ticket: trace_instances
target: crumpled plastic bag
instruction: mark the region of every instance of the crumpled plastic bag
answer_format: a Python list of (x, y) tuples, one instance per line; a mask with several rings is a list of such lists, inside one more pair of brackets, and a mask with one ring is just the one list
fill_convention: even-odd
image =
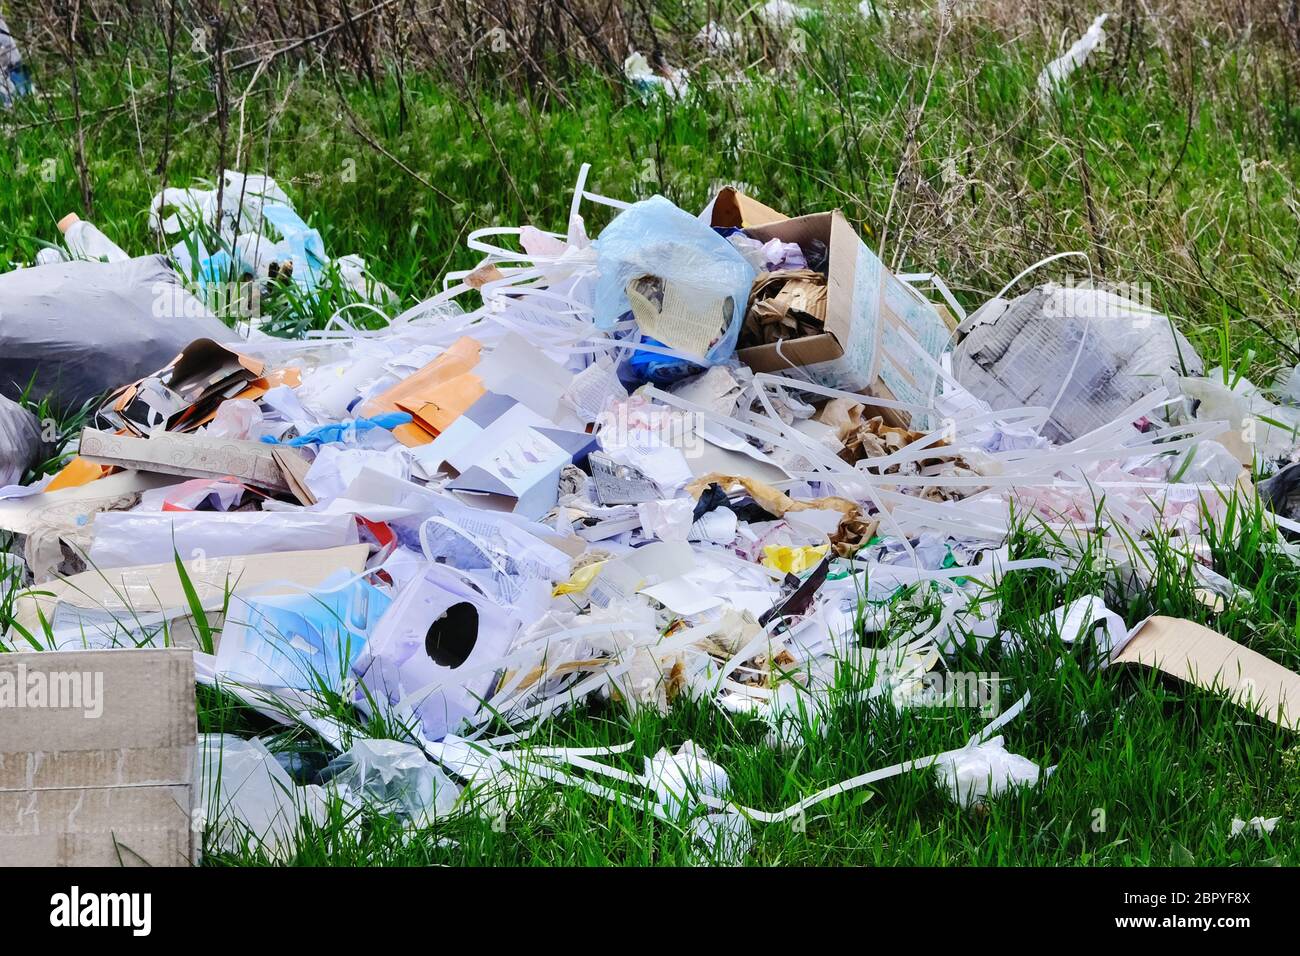
[(217, 409), (214, 419), (206, 426), (205, 434), (211, 437), (241, 440), (256, 440), (260, 438), (263, 415), (261, 407), (251, 400), (234, 398), (224, 401)]
[(1259, 496), (1275, 514), (1293, 521), (1300, 521), (1300, 463), (1295, 463), (1283, 469), (1268, 479), (1259, 483), (1257, 489)]
[(1067, 443), (1118, 418), (1127, 407), (1165, 383), (1174, 393), (1184, 366), (1190, 375), (1201, 374), (1202, 360), (1185, 337), (1171, 326), (1167, 316), (1102, 288), (1045, 284), (1009, 301), (993, 299), (963, 323), (969, 330), (953, 352), (953, 375), (962, 386), (996, 410), (1028, 406), (1055, 407), (1041, 434), (1058, 443)]
[(1242, 465), (1235, 455), (1219, 441), (1205, 440), (1197, 443), (1175, 458), (1171, 464), (1169, 473), (1170, 479), (1189, 484), (1212, 484), (1226, 487), (1234, 483), (1242, 472)]
[(421, 825), (455, 812), (462, 789), (415, 746), (400, 741), (385, 739), (358, 739), (348, 751), (331, 762), (327, 768), (333, 783), (346, 788), (384, 810), (395, 810), (411, 821)]
[(195, 765), (195, 798), (201, 821), (211, 827), (215, 846), (223, 852), (238, 853), (247, 844), (277, 858), (293, 855), (302, 836), (304, 818), (318, 826), (324, 823), (327, 810), (325, 791), (317, 785), (297, 787), (288, 773), (259, 739), (245, 740), (235, 736), (203, 734), (199, 737)]
[(1063, 55), (1049, 63), (1040, 74), (1037, 82), (1041, 98), (1048, 98), (1080, 67), (1084, 65), (1091, 54), (1105, 43), (1105, 34), (1103, 27), (1109, 17), (1109, 13), (1103, 13), (1096, 17), (1088, 29)]
[(634, 204), (619, 214), (601, 233), (595, 243), (599, 276), (596, 285), (594, 311), (597, 327), (610, 329), (634, 307), (627, 290), (637, 284), (636, 300), (652, 300), (645, 287), (646, 280), (659, 280), (662, 301), (638, 308), (638, 321), (646, 335), (696, 358), (699, 364), (710, 365), (724, 361), (734, 352), (755, 270), (725, 238), (660, 195)]
[(684, 70), (665, 66), (663, 74), (655, 72), (644, 54), (634, 51), (624, 60), (624, 74), (631, 84), (643, 95), (649, 94), (662, 90), (675, 100), (685, 96), (688, 91), (688, 73)]
[(951, 798), (964, 808), (986, 803), (989, 798), (997, 797), (1011, 788), (1037, 784), (1041, 771), (1037, 764), (1027, 758), (1007, 751), (1002, 736), (997, 736), (983, 743), (973, 744), (939, 761), (936, 766), (940, 784), (947, 788)]
[(1290, 406), (1277, 406), (1268, 401), (1254, 384), (1244, 377), (1237, 378), (1230, 387), (1225, 384), (1222, 371), (1214, 368), (1203, 378), (1183, 378), (1179, 384), (1184, 395), (1195, 402), (1194, 419), (1200, 421), (1227, 421), (1229, 430), (1216, 438), (1244, 464), (1251, 465), (1256, 455), (1262, 457), (1266, 463), (1290, 457), (1300, 444), (1300, 411)]
[(0, 274), (0, 392), (15, 399), (32, 383), (28, 395), (34, 402), (48, 397), (56, 411), (74, 410), (102, 393), (155, 372), (197, 339), (208, 338), (227, 344), (238, 337), (187, 291), (164, 257), (155, 255), (114, 263), (78, 260)]
[[(692, 741), (687, 739), (674, 754), (664, 747), (654, 757), (645, 759), (645, 785), (654, 792), (661, 808), (669, 818), (689, 817), (698, 813), (701, 797), (726, 798), (730, 793), (730, 783), (726, 771), (708, 758), (707, 754)], [(704, 850), (707, 862), (737, 864), (743, 859), (753, 842), (748, 821), (738, 812), (726, 810), (696, 815), (691, 824), (691, 833)]]
[(16, 484), (41, 453), (41, 426), (35, 415), (7, 397), (0, 396), (0, 487)]
[(181, 512), (113, 512), (97, 513), (90, 526), (94, 538), (89, 550), (89, 561), (95, 567), (108, 568), (170, 562), (178, 553), (182, 560), (340, 547), (358, 542), (357, 526), (351, 515), (303, 511)]

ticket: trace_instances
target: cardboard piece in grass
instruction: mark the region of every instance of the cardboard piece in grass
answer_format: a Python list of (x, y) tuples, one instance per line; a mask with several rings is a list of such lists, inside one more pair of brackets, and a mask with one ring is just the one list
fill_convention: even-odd
[[(889, 272), (839, 210), (747, 228), (746, 235), (764, 241), (774, 238), (799, 244), (806, 254), (820, 241), (828, 249), (827, 303), (824, 333), (738, 349), (737, 356), (755, 371), (778, 373), (794, 371), (795, 377), (807, 376), (822, 385), (927, 406), (937, 374), (907, 339), (936, 361), (946, 347), (952, 333), (933, 304)], [(890, 425), (911, 425), (910, 415), (882, 408), (881, 413)]]
[(186, 866), (193, 862), (195, 846), (192, 816), (196, 726), (193, 653), (182, 648), (94, 651), (0, 653), (0, 864), (33, 866)]
[(1155, 615), (1148, 619), (1113, 659), (1112, 663), (1140, 664), (1222, 695), (1262, 717), (1292, 730), (1300, 730), (1300, 675), (1225, 636), (1192, 621)]

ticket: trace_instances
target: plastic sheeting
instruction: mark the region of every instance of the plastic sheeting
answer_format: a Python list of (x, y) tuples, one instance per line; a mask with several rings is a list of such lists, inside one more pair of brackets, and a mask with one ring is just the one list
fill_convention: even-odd
[(1172, 328), (1168, 318), (1140, 304), (1103, 289), (1045, 284), (1009, 302), (994, 299), (968, 320), (969, 332), (954, 351), (953, 371), (958, 382), (995, 410), (1038, 405), (1053, 410), (1041, 433), (1059, 444), (1071, 441), (1109, 423), (1126, 408), (1164, 383), (1174, 392), (1183, 367), (1191, 375), (1201, 375), (1202, 360), (1184, 336)]

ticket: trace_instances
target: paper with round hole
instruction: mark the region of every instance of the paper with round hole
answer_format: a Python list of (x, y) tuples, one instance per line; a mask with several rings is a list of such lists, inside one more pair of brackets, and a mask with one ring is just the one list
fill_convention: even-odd
[(408, 584), (397, 596), (352, 668), (365, 690), (358, 692), (357, 704), (368, 707), (367, 693), (381, 706), (408, 708), (418, 718), (429, 740), (439, 740), (476, 715), (496, 682), (497, 662), (506, 655), (522, 623), (510, 611), (491, 601), (451, 569), (431, 563), (421, 577)]

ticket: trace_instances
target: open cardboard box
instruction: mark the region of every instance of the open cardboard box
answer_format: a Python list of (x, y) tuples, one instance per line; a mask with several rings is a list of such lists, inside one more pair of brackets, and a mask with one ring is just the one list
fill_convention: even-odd
[[(927, 406), (936, 375), (903, 338), (904, 331), (936, 360), (948, 343), (952, 331), (934, 305), (887, 270), (879, 258), (863, 242), (839, 210), (748, 226), (745, 233), (764, 242), (773, 238), (798, 244), (807, 251), (819, 239), (829, 250), (827, 311), (824, 333), (738, 349), (737, 357), (757, 372), (783, 373), (797, 368), (796, 376), (806, 376), (821, 385)], [(911, 425), (910, 415), (893, 410), (878, 410), (889, 424)], [(720, 215), (721, 193), (714, 204), (713, 217)]]

